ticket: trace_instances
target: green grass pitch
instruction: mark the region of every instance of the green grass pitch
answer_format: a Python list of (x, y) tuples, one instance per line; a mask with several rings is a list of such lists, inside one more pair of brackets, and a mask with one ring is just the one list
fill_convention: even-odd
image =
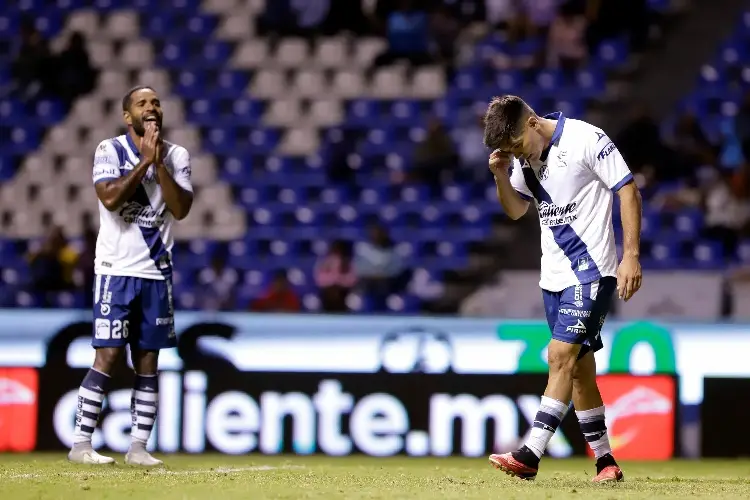
[(175, 499), (257, 500), (262, 499), (409, 499), (414, 500), (443, 499), (603, 499), (668, 499), (688, 498), (735, 499), (750, 498), (750, 461), (675, 461), (655, 463), (639, 462), (622, 463), (627, 481), (617, 484), (593, 485), (590, 481), (593, 470), (592, 461), (584, 459), (544, 460), (539, 477), (533, 482), (520, 481), (492, 468), (484, 458), (382, 458), (360, 457), (333, 458), (310, 456), (260, 456), (184, 455), (164, 456), (166, 468), (146, 470), (118, 464), (113, 466), (78, 466), (67, 463), (63, 454), (25, 454), (0, 454), (0, 498), (9, 500), (36, 499)]

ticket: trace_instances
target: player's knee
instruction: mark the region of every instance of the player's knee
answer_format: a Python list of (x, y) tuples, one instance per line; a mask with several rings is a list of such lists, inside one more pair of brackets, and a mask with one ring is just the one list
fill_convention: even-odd
[(592, 354), (587, 353), (587, 355), (578, 360), (575, 364), (573, 370), (573, 380), (574, 388), (585, 388), (596, 381), (596, 367)]
[(93, 367), (96, 370), (106, 374), (110, 374), (121, 353), (121, 348), (98, 348), (96, 350), (95, 359)]
[(131, 359), (135, 372), (140, 375), (156, 375), (158, 368), (158, 351), (132, 350), (131, 353)]
[(560, 348), (553, 348), (551, 344), (548, 353), (548, 361), (550, 373), (567, 373), (572, 374), (575, 368), (577, 356), (577, 354), (575, 350), (566, 345)]

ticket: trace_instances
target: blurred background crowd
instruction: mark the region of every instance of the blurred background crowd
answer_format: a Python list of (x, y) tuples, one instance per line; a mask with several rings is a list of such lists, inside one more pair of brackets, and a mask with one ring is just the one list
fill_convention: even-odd
[(192, 214), (179, 227), (174, 252), (177, 306), (184, 309), (265, 311), (485, 313), (476, 292), (497, 285), (504, 270), (539, 269), (538, 223), (532, 210), (520, 223), (508, 223), (497, 203), (482, 138), (481, 116), (491, 96), (518, 93), (540, 112), (562, 111), (567, 116), (589, 120), (608, 131), (633, 170), (644, 199), (643, 264), (646, 269), (712, 271), (729, 281), (743, 279), (742, 264), (749, 261), (750, 195), (750, 19), (742, 3), (660, 0), (120, 0), (3, 2), (0, 27), (0, 306), (81, 307), (89, 305), (98, 218), (90, 168), (96, 142), (123, 132), (119, 100), (132, 84), (153, 85), (165, 101), (165, 136), (191, 150), (196, 199)]

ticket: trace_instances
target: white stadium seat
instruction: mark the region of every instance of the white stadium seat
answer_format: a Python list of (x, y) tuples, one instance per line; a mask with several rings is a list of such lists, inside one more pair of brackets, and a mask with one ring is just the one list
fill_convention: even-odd
[(278, 147), (278, 152), (282, 154), (286, 154), (294, 156), (304, 156), (314, 154), (319, 148), (320, 142), (317, 129), (309, 128), (295, 128), (286, 131)]
[(226, 14), (230, 15), (237, 10), (240, 4), (239, 0), (203, 0), (201, 7), (203, 11), (214, 14)]
[(301, 70), (296, 73), (292, 90), (293, 95), (297, 97), (312, 98), (318, 98), (327, 94), (329, 89), (329, 85), (323, 73), (319, 71), (311, 70)]
[(286, 78), (282, 72), (274, 70), (260, 70), (250, 84), (250, 93), (253, 97), (264, 98), (271, 98), (285, 95), (288, 91), (286, 87)]
[(145, 40), (132, 40), (125, 43), (118, 59), (118, 63), (129, 69), (138, 69), (144, 67), (151, 67), (154, 63), (154, 58), (153, 45)]
[(296, 38), (288, 38), (280, 41), (278, 46), (275, 51), (272, 59), (273, 64), (286, 68), (297, 68), (308, 62), (309, 54), (309, 46), (307, 40)]
[(230, 15), (223, 18), (220, 23), (214, 35), (220, 39), (234, 41), (245, 41), (254, 34), (254, 30), (255, 24), (251, 13), (239, 11), (235, 11)]
[(311, 105), (308, 120), (312, 126), (321, 127), (326, 127), (338, 125), (344, 120), (344, 109), (341, 101), (329, 99), (330, 100), (316, 100)]
[(363, 38), (355, 41), (354, 50), (354, 55), (352, 59), (352, 62), (360, 67), (367, 67), (371, 66), (375, 58), (387, 48), (387, 43), (385, 39), (379, 38)]
[(406, 95), (407, 89), (406, 90), (405, 75), (403, 69), (399, 67), (385, 67), (378, 70), (372, 80), (369, 92), (372, 97), (387, 99), (402, 97)]
[(363, 95), (366, 87), (364, 77), (361, 72), (352, 70), (342, 70), (335, 74), (331, 92), (332, 97), (347, 98), (355, 98)]
[(412, 97), (419, 99), (435, 99), (444, 95), (446, 91), (445, 73), (443, 69), (437, 65), (433, 67), (426, 67), (417, 69), (412, 80), (410, 93)]
[(230, 62), (231, 66), (240, 69), (252, 69), (260, 67), (267, 61), (269, 54), (268, 42), (263, 39), (256, 39), (242, 42), (235, 51)]
[(341, 68), (349, 66), (349, 48), (347, 39), (343, 37), (330, 37), (320, 39), (315, 46), (315, 52), (313, 58), (315, 65), (326, 68)]
[(117, 11), (108, 15), (102, 24), (102, 28), (98, 35), (111, 40), (127, 40), (132, 39), (138, 36), (140, 32), (139, 24), (139, 20), (137, 12), (128, 10), (129, 11)]
[(299, 121), (302, 113), (299, 100), (291, 99), (280, 100), (272, 101), (263, 119), (264, 124), (271, 126), (282, 126), (280, 127), (292, 126)]

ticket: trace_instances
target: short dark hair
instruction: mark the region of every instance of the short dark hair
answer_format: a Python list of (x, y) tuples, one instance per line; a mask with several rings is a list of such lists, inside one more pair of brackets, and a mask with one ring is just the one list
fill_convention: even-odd
[(491, 100), (484, 117), (484, 145), (493, 150), (498, 149), (511, 144), (518, 139), (523, 131), (523, 126), (526, 118), (536, 115), (529, 105), (519, 97), (511, 95), (507, 95), (500, 97), (495, 97)]
[(122, 111), (129, 111), (132, 104), (132, 96), (135, 92), (146, 89), (152, 90), (156, 91), (150, 86), (144, 85), (140, 85), (132, 88), (126, 93), (122, 100)]

